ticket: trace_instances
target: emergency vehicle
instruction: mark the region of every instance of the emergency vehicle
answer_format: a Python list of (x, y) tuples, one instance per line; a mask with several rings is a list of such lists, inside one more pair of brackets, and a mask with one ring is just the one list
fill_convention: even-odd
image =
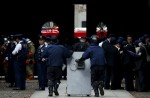
[[(42, 28), (42, 31), (41, 32), (43, 36), (58, 36), (59, 34), (59, 32), (58, 27), (55, 27), (51, 29), (49, 28)], [(74, 31), (74, 38), (81, 37), (86, 37), (86, 28), (75, 28)], [(98, 38), (102, 38), (106, 36), (107, 34), (107, 30), (100, 30), (98, 27), (96, 30), (96, 34), (100, 37)]]

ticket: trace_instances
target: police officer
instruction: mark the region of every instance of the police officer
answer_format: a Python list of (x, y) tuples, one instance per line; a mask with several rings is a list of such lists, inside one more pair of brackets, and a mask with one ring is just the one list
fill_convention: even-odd
[(95, 97), (99, 97), (99, 91), (100, 89), (100, 94), (103, 95), (104, 95), (103, 85), (104, 83), (104, 77), (105, 65), (106, 63), (105, 58), (104, 51), (102, 47), (98, 46), (98, 41), (99, 43), (98, 39), (99, 39), (97, 35), (93, 35), (92, 37), (91, 35), (91, 41), (90, 45), (79, 60), (76, 60), (77, 63), (83, 62), (85, 60), (89, 58), (90, 58), (91, 62), (91, 69), (92, 85), (95, 93)]
[(86, 38), (84, 37), (82, 37), (80, 38), (78, 43), (74, 45), (74, 51), (85, 51), (86, 50), (88, 46), (86, 42)]
[(14, 58), (12, 54), (12, 52), (15, 48), (16, 44), (15, 46), (14, 40), (14, 36), (12, 35), (11, 34), (9, 38), (9, 42), (6, 52), (7, 50), (6, 58), (4, 59), (8, 61), (8, 68), (7, 66), (8, 70), (7, 73), (8, 71), (8, 82), (10, 83), (9, 87), (15, 87), (15, 82), (14, 69), (14, 64), (13, 66), (14, 62)]
[(23, 51), (24, 49), (22, 44), (21, 41), (22, 34), (16, 34), (15, 37), (17, 44), (15, 48), (12, 53), (15, 57), (14, 58), (14, 66), (15, 76), (16, 88), (13, 90), (25, 90), (25, 75), (26, 71), (25, 68), (25, 64), (26, 58), (24, 57), (26, 57)]
[(127, 44), (123, 49), (123, 59), (122, 57), (123, 61), (123, 67), (125, 82), (125, 89), (128, 91), (133, 91), (134, 89), (133, 81), (134, 75), (133, 77), (134, 73), (133, 75), (133, 70), (135, 66), (134, 63), (135, 65), (134, 61), (134, 57), (133, 59), (132, 55), (130, 55), (129, 51), (133, 52), (134, 54), (135, 52), (135, 48), (133, 44), (133, 37), (131, 35), (127, 35)]
[(42, 61), (42, 59), (46, 51), (47, 46), (45, 44), (45, 36), (40, 35), (39, 38), (39, 42), (40, 46), (38, 47), (37, 52), (35, 56), (35, 57), (37, 64), (37, 70), (39, 85), (39, 89), (36, 90), (45, 90), (46, 84), (47, 84), (46, 81), (46, 62), (44, 61)]
[(51, 38), (52, 44), (48, 45), (47, 49), (46, 54), (42, 60), (44, 61), (47, 57), (47, 61), (48, 65), (47, 68), (48, 84), (49, 88), (48, 86), (49, 90), (49, 96), (53, 96), (53, 90), (54, 88), (54, 92), (57, 97), (59, 94), (57, 89), (58, 89), (60, 82), (61, 84), (60, 80), (62, 75), (62, 67), (64, 63), (64, 59), (71, 56), (73, 52), (69, 52), (64, 46), (58, 44), (58, 40), (56, 36), (52, 36)]
[(141, 59), (142, 61), (141, 66), (141, 70), (140, 68), (139, 73), (143, 75), (143, 77), (139, 80), (143, 82), (141, 85), (140, 83), (141, 89), (139, 90), (143, 92), (144, 90), (144, 92), (149, 90), (150, 88), (150, 84), (149, 83), (150, 81), (149, 76), (150, 72), (150, 68), (149, 64), (150, 66), (150, 61), (147, 60), (148, 56), (149, 54), (150, 56), (150, 47), (149, 42), (150, 38), (149, 40), (150, 36), (150, 35), (146, 34), (145, 34), (142, 39), (143, 46), (142, 44), (140, 48)]
[(104, 49), (105, 51), (105, 47), (106, 49), (109, 44), (110, 46), (110, 41), (112, 37), (116, 37), (115, 36), (114, 34), (109, 34), (108, 38), (105, 40), (104, 41), (102, 44), (102, 46)]

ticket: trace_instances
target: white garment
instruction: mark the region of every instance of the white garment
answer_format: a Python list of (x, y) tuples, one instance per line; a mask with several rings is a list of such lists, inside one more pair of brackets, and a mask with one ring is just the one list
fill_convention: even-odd
[(22, 46), (20, 42), (22, 41), (20, 41), (16, 46), (12, 53), (14, 55), (16, 55), (22, 48)]
[(44, 44), (43, 44), (39, 46), (41, 47), (39, 48), (43, 47)]
[(118, 50), (119, 52), (120, 48), (119, 47), (115, 45), (115, 46)]
[(48, 45), (48, 43), (46, 41), (45, 44), (46, 48)]
[(103, 41), (99, 43), (99, 46), (102, 47), (103, 43)]

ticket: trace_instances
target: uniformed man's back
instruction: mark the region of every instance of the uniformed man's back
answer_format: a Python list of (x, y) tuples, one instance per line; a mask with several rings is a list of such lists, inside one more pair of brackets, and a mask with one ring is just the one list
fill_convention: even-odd
[(48, 66), (63, 66), (64, 60), (65, 56), (66, 58), (65, 53), (65, 47), (61, 45), (53, 44), (55, 45), (49, 45), (47, 49), (48, 49), (48, 55), (49, 53), (48, 58)]

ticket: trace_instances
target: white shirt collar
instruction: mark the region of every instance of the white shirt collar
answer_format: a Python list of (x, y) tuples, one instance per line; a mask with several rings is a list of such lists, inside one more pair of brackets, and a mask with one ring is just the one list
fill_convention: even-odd
[(43, 44), (39, 46), (41, 47), (39, 48), (43, 47), (44, 44)]
[(115, 46), (118, 50), (119, 52), (120, 48), (115, 45)]

